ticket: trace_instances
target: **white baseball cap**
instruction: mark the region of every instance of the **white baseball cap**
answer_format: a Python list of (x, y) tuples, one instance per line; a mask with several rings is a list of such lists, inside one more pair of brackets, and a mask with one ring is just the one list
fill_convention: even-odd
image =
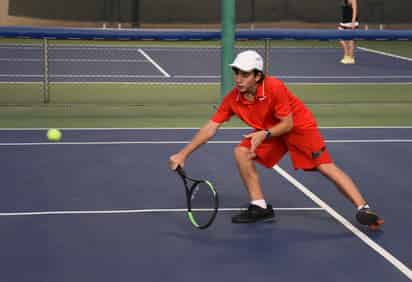
[(238, 54), (232, 64), (229, 65), (233, 68), (236, 68), (242, 71), (249, 72), (255, 70), (262, 71), (263, 73), (263, 60), (261, 56), (255, 51), (251, 50), (247, 50)]

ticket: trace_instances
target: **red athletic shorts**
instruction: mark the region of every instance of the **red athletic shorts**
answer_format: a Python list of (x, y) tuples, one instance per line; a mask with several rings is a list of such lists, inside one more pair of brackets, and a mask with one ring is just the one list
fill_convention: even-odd
[[(280, 137), (273, 137), (263, 142), (256, 150), (256, 161), (266, 167), (271, 168), (280, 161), (285, 154), (289, 151), (292, 163), (295, 169), (312, 170), (321, 164), (332, 163), (333, 161), (325, 145), (324, 140), (318, 129), (314, 128), (315, 129), (294, 130)], [(239, 146), (250, 148), (251, 145), (250, 138), (245, 138), (240, 142)]]

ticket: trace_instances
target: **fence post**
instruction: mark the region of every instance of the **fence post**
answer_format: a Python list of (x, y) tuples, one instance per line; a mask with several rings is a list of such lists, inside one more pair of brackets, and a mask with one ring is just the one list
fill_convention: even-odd
[(47, 38), (43, 38), (43, 65), (44, 63), (43, 70), (43, 101), (45, 104), (49, 103), (50, 99), (49, 94), (49, 79), (48, 75), (49, 71), (48, 62), (48, 40)]
[(225, 0), (221, 2), (222, 16), (221, 45), (222, 45), (221, 52), (221, 98), (223, 98), (226, 94), (232, 87), (232, 73), (229, 65), (232, 61), (234, 57), (235, 26), (235, 0)]

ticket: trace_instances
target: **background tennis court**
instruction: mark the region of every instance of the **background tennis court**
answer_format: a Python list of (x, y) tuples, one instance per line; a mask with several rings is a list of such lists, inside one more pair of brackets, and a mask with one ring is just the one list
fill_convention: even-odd
[[(192, 43), (141, 43), (137, 42), (119, 45), (121, 43), (73, 42), (59, 41), (49, 45), (49, 80), (50, 102), (46, 107), (43, 103), (43, 78), (42, 45), (35, 41), (15, 43), (4, 39), (0, 49), (0, 59), (5, 67), (0, 74), (1, 103), (6, 106), (1, 112), (2, 127), (96, 127), (198, 126), (209, 117), (220, 100), (219, 70), (220, 52), (214, 42)], [(321, 125), (329, 126), (344, 125), (410, 125), (411, 119), (412, 46), (409, 41), (377, 42), (369, 41), (361, 42), (357, 51), (358, 64), (351, 66), (339, 65), (340, 51), (336, 42), (318, 42), (298, 41), (294, 42), (272, 41), (268, 56), (269, 73), (275, 75), (284, 80), (295, 94), (303, 99), (316, 114)], [(264, 55), (262, 42), (240, 42), (237, 50), (254, 47)], [(232, 126), (240, 126), (239, 121), (233, 121)]]

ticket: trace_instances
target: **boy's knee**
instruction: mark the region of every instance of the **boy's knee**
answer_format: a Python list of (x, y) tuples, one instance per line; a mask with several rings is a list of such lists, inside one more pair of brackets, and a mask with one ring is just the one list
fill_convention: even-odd
[(248, 157), (249, 149), (245, 147), (241, 146), (236, 146), (234, 149), (234, 155), (236, 159), (246, 159)]

